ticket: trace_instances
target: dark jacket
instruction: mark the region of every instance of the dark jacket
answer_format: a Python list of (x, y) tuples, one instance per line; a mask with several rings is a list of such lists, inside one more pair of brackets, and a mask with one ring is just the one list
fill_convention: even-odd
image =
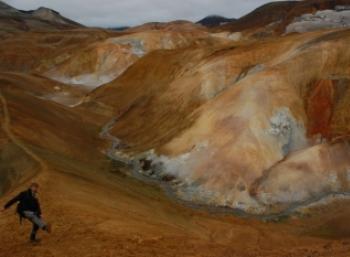
[(23, 212), (26, 211), (31, 211), (38, 215), (39, 216), (41, 215), (41, 211), (39, 202), (38, 198), (33, 195), (31, 188), (27, 190), (22, 192), (8, 202), (4, 207), (6, 209), (10, 207), (14, 204), (18, 202), (17, 208), (17, 212), (20, 216), (24, 216)]

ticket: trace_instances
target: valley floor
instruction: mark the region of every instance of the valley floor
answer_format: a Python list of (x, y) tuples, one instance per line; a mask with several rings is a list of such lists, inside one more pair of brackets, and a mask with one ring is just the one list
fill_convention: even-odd
[[(350, 202), (339, 202), (327, 207), (327, 215), (322, 207), (301, 218), (291, 218), (276, 222), (263, 222), (255, 219), (241, 218), (226, 214), (212, 214), (205, 211), (187, 208), (167, 198), (159, 188), (145, 184), (123, 175), (117, 171), (107, 173), (101, 170), (108, 167), (88, 167), (89, 171), (85, 177), (76, 176), (78, 168), (64, 169), (59, 165), (67, 167), (83, 167), (71, 160), (59, 160), (47, 153), (41, 153), (41, 157), (50, 163), (48, 170), (40, 173), (35, 179), (41, 184), (41, 198), (44, 218), (53, 223), (53, 233), (48, 235), (41, 231), (40, 236), (42, 240), (38, 245), (31, 245), (28, 241), (28, 234), (31, 228), (29, 222), (19, 225), (18, 218), (14, 213), (14, 208), (0, 215), (0, 257), (55, 256), (75, 257), (80, 256), (88, 257), (117, 256), (220, 256), (224, 257), (241, 256), (350, 256), (350, 222), (348, 218), (350, 214)], [(8, 193), (0, 199), (1, 204), (19, 191), (26, 188), (21, 186), (14, 191)]]

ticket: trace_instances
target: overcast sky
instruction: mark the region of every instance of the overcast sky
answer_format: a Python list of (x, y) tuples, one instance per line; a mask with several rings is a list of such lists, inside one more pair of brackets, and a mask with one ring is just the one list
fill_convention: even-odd
[(85, 25), (94, 26), (110, 27), (125, 26), (132, 26), (154, 21), (167, 21), (181, 19), (193, 21), (197, 21), (208, 15), (215, 14), (233, 18), (238, 18), (265, 3), (274, 1), (276, 0), (182, 0), (3, 0), (7, 3), (19, 9), (25, 10), (34, 9), (43, 6), (56, 10), (66, 17), (72, 19)]

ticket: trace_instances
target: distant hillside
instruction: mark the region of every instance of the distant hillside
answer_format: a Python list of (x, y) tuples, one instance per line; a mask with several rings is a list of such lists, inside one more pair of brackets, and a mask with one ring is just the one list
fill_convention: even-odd
[(62, 16), (58, 12), (45, 7), (41, 7), (35, 10), (31, 10), (27, 11), (19, 10), (7, 4), (0, 0), (0, 33), (3, 34), (10, 33), (18, 31), (29, 31), (34, 30), (71, 29), (76, 28), (83, 27), (83, 25)]
[(246, 15), (232, 22), (227, 23), (219, 27), (223, 30), (235, 31), (239, 31), (247, 29), (250, 29), (267, 25), (271, 23), (279, 21), (286, 17), (290, 10), (299, 3), (296, 1), (279, 1), (275, 2), (269, 3), (258, 8)]
[(131, 27), (125, 26), (121, 26), (119, 27), (113, 27), (107, 28), (115, 31), (123, 31), (128, 29)]
[(217, 26), (222, 25), (229, 22), (235, 21), (237, 19), (231, 18), (227, 18), (222, 16), (216, 15), (210, 15), (197, 22), (197, 23), (207, 27), (213, 27)]
[(278, 34), (284, 33), (288, 25), (293, 22), (293, 20), (305, 14), (312, 14), (324, 10), (332, 10), (339, 11), (346, 10), (350, 4), (350, 0), (309, 0), (305, 1), (277, 1), (265, 4), (242, 17), (236, 20), (219, 25), (214, 28), (220, 31), (232, 31), (230, 32), (248, 30), (263, 30), (265, 29)]

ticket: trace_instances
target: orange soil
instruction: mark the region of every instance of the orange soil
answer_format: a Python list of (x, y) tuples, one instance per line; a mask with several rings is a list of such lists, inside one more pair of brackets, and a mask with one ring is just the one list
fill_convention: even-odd
[(323, 137), (329, 139), (331, 131), (330, 123), (331, 121), (334, 103), (334, 83), (331, 79), (317, 82), (312, 90), (311, 94), (308, 100), (307, 115), (308, 113), (309, 123), (308, 132), (309, 136), (316, 135), (320, 134)]
[[(106, 178), (94, 181), (61, 173), (51, 172), (36, 179), (42, 183), (41, 196), (45, 218), (53, 223), (53, 233), (49, 235), (41, 233), (42, 243), (34, 246), (27, 242), (27, 237), (31, 226), (27, 221), (23, 226), (19, 226), (17, 217), (10, 211), (1, 215), (0, 224), (0, 256), (99, 256), (235, 256), (349, 256), (350, 240), (346, 239), (337, 240), (315, 237), (313, 234), (330, 237), (343, 231), (344, 236), (349, 236), (350, 223), (347, 218), (350, 212), (339, 205), (335, 204), (326, 216), (323, 209), (316, 210), (317, 214), (307, 218), (269, 223), (265, 223), (255, 220), (238, 218), (230, 215), (209, 214), (205, 212), (186, 208), (170, 201), (157, 189), (132, 180), (128, 178), (115, 176), (107, 182)], [(1, 203), (10, 196), (13, 192), (1, 199)], [(336, 212), (342, 207), (342, 213)]]
[[(349, 220), (350, 208), (344, 207), (344, 201), (316, 209), (304, 216), (270, 222), (265, 222), (250, 218), (240, 218), (230, 214), (210, 213), (206, 211), (186, 207), (170, 199), (157, 187), (145, 184), (120, 173), (121, 168), (111, 165), (107, 160), (103, 159), (95, 147), (96, 162), (92, 163), (73, 158), (71, 153), (67, 155), (40, 147), (34, 140), (30, 145), (27, 140), (19, 139), (20, 134), (12, 132), (13, 126), (22, 126), (11, 121), (12, 107), (9, 113), (2, 112), (2, 123), (5, 117), (6, 125), (5, 130), (13, 142), (23, 149), (37, 162), (41, 164), (40, 173), (35, 178), (41, 185), (41, 199), (44, 218), (53, 223), (53, 234), (40, 233), (43, 241), (37, 245), (32, 245), (28, 242), (29, 222), (25, 222), (23, 226), (19, 225), (13, 209), (0, 214), (0, 257), (20, 257), (39, 256), (43, 257), (110, 256), (220, 256), (224, 257), (237, 256), (349, 256), (350, 244), (350, 224)], [(21, 190), (25, 190), (26, 184), (22, 184), (0, 198), (1, 205)], [(7, 92), (2, 101), (2, 109), (6, 109), (8, 99), (12, 100), (14, 96)], [(88, 136), (81, 133), (82, 140)], [(71, 133), (75, 133), (73, 125)]]

